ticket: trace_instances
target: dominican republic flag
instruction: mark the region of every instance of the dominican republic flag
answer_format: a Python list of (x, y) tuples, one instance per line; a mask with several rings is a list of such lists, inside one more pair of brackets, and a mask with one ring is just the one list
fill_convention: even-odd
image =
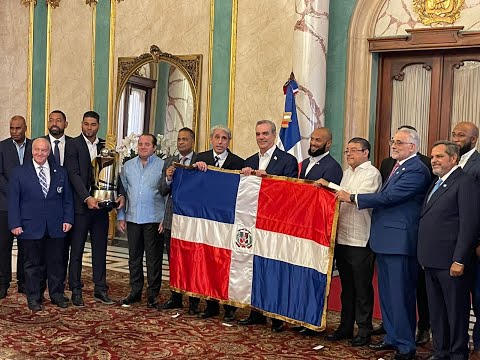
[(317, 188), (310, 183), (282, 178), (247, 176), (232, 172), (210, 170), (203, 172), (193, 169), (177, 168), (172, 185), (173, 211), (170, 258), (170, 286), (177, 290), (207, 298), (213, 298), (229, 304), (244, 307), (250, 306), (270, 316), (321, 331), (326, 327), (326, 302), (329, 289), (333, 257), (333, 250), (338, 206), (333, 194), (326, 190)]
[(279, 147), (289, 153), (296, 157), (298, 162), (302, 162), (306, 158), (306, 154), (303, 154), (301, 143), (301, 137), (299, 125), (296, 108), (295, 96), (298, 91), (298, 85), (295, 80), (289, 80), (283, 87), (285, 97), (284, 118), (283, 118), (279, 135), (280, 139)]

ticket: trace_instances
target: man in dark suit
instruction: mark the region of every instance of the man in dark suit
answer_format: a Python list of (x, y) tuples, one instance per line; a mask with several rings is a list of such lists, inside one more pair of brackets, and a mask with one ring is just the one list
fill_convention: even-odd
[(478, 241), (480, 209), (480, 203), (474, 199), (479, 197), (479, 188), (474, 178), (466, 173), (457, 165), (459, 158), (459, 147), (455, 143), (447, 141), (437, 141), (432, 148), (432, 165), (434, 174), (438, 176), (438, 180), (431, 185), (424, 203), (419, 226), (418, 247), (418, 260), (425, 270), (429, 306), (430, 310), (433, 339), (433, 359), (468, 359), (469, 355), (468, 341), (469, 341), (470, 286), (473, 274), (475, 247)]
[[(82, 122), (82, 133), (77, 137), (66, 142), (65, 151), (65, 166), (74, 191), (75, 215), (75, 225), (72, 230), (69, 271), (69, 286), (72, 291), (72, 303), (76, 306), (84, 306), (82, 292), (83, 284), (81, 280), (82, 260), (87, 235), (89, 232), (92, 250), (92, 260), (94, 291), (94, 299), (105, 304), (115, 304), (108, 296), (108, 286), (106, 280), (106, 259), (108, 228), (109, 224), (108, 210), (99, 208), (98, 204), (99, 200), (91, 196), (90, 192), (93, 182), (93, 172), (92, 161), (104, 146), (105, 141), (96, 137), (99, 127), (99, 115), (93, 111), (89, 111), (84, 114)], [(124, 199), (122, 195), (117, 200), (119, 207), (123, 206)]]
[[(417, 286), (417, 307), (418, 317), (416, 339), (416, 345), (422, 345), (426, 343), (430, 340), (430, 324), (428, 304), (425, 280), (425, 274), (422, 268), (419, 266), (419, 270)], [(391, 157), (383, 159), (380, 168), (380, 172), (384, 183), (386, 182), (396, 163), (396, 160)], [(432, 179), (435, 177), (432, 171), (431, 161), (430, 158), (418, 152), (417, 155), (430, 171)], [(413, 126), (403, 125), (398, 128), (398, 130), (405, 129), (410, 129), (414, 131), (418, 131)], [(384, 334), (383, 324), (381, 327), (374, 330), (374, 334), (377, 335)]]
[[(460, 156), (459, 165), (463, 170), (463, 171), (472, 176), (477, 180), (477, 187), (480, 182), (480, 155), (476, 149), (479, 132), (478, 126), (471, 122), (458, 122), (452, 132), (452, 141), (456, 143), (460, 148)], [(480, 319), (480, 239), (478, 240), (476, 251), (477, 258), (476, 261), (476, 266), (474, 272), (474, 280), (471, 291), (472, 295), (472, 306), (476, 319)], [(472, 336), (475, 354), (480, 358), (480, 321), (476, 321), (474, 327)]]
[(369, 241), (371, 249), (376, 253), (378, 271), (379, 291), (382, 314), (386, 334), (382, 342), (375, 344), (369, 344), (371, 348), (376, 350), (397, 349), (394, 360), (409, 360), (414, 359), (416, 351), (415, 337), (416, 319), (416, 306), (414, 297), (418, 275), (417, 245), (418, 225), (424, 197), (431, 180), (430, 174), (427, 168), (417, 156), (419, 141), (418, 133), (410, 129), (400, 129), (390, 142), (391, 148), (391, 155), (397, 162), (390, 177), (383, 185), (379, 193), (371, 194), (350, 194), (344, 191), (338, 198), (342, 201), (356, 203), (359, 209), (373, 208), (370, 236)]
[[(164, 233), (165, 247), (169, 258), (170, 254), (170, 244), (172, 224), (173, 214), (173, 207), (171, 190), (170, 186), (173, 180), (173, 176), (175, 172), (174, 162), (178, 162), (185, 165), (192, 165), (195, 163), (197, 154), (193, 150), (195, 142), (195, 134), (193, 130), (185, 127), (179, 130), (177, 138), (177, 149), (179, 153), (166, 159), (162, 172), (162, 176), (160, 184), (160, 192), (163, 196), (167, 196), (164, 219), (160, 226), (159, 231)], [(158, 310), (169, 309), (182, 308), (182, 294), (172, 290), (170, 299), (157, 308)], [(195, 315), (199, 313), (198, 309), (199, 299), (194, 297), (189, 297), (189, 309), (188, 311), (190, 315)]]
[(299, 178), (303, 179), (314, 180), (322, 179), (336, 184), (340, 184), (343, 174), (340, 164), (329, 154), (329, 150), (332, 144), (332, 136), (331, 131), (327, 128), (317, 128), (312, 133), (310, 139), (310, 146), (308, 153), (310, 157), (304, 160), (301, 164), (300, 174)]
[[(0, 299), (5, 298), (12, 279), (12, 249), (14, 237), (8, 225), (8, 205), (7, 201), (8, 187), (9, 180), (12, 169), (26, 161), (30, 161), (32, 157), (31, 146), (31, 140), (25, 137), (27, 128), (25, 119), (18, 115), (11, 118), (10, 123), (10, 137), (0, 142)], [(24, 283), (25, 281), (22, 244), (17, 242), (18, 253), (17, 256), (17, 274), (18, 292), (25, 293), (25, 288)]]
[(33, 141), (32, 145), (33, 161), (29, 160), (13, 170), (9, 185), (8, 212), (9, 226), (13, 234), (23, 243), (25, 267), (25, 283), (28, 306), (31, 311), (38, 311), (42, 310), (41, 297), (43, 293), (42, 283), (45, 277), (48, 281), (49, 294), (52, 303), (62, 308), (66, 308), (68, 300), (64, 298), (63, 257), (64, 242), (65, 235), (71, 228), (74, 220), (73, 199), (67, 173), (63, 168), (54, 163), (47, 161), (50, 151), (50, 145), (47, 139), (39, 138)]
[[(261, 120), (256, 123), (255, 133), (256, 131), (256, 141), (260, 152), (254, 154), (245, 160), (245, 166), (242, 170), (242, 173), (247, 176), (254, 174), (258, 176), (273, 175), (298, 178), (298, 164), (296, 158), (286, 152), (281, 150), (275, 145), (276, 133), (276, 126), (271, 120)], [(256, 311), (252, 310), (248, 318), (239, 321), (240, 325), (265, 324), (267, 320), (265, 316)], [(272, 319), (271, 329), (275, 332), (279, 332), (283, 331), (284, 327), (283, 321)]]
[[(231, 130), (222, 126), (215, 126), (211, 129), (210, 136), (210, 141), (212, 148), (214, 149), (197, 154), (195, 166), (202, 171), (207, 171), (209, 165), (218, 167), (223, 169), (234, 170), (241, 170), (244, 166), (244, 160), (230, 151), (229, 146), (231, 138)], [(199, 316), (205, 319), (219, 314), (219, 305), (218, 301), (212, 300), (207, 300), (207, 307)], [(225, 314), (224, 315), (224, 320), (228, 322), (234, 320), (235, 316), (236, 307), (228, 305), (224, 305)]]
[(65, 157), (65, 145), (66, 141), (70, 140), (72, 137), (65, 135), (64, 131), (68, 126), (68, 122), (64, 113), (60, 110), (53, 110), (49, 115), (48, 126), (48, 130), (49, 134), (44, 137), (50, 142), (51, 146), (51, 151), (49, 157), (49, 161), (53, 160), (61, 166), (63, 166)]

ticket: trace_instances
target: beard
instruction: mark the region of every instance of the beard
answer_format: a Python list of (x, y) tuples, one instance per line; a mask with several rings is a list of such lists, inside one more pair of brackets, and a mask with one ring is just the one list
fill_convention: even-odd
[(470, 140), (469, 142), (465, 144), (461, 147), (460, 148), (460, 153), (459, 151), (460, 156), (462, 156), (472, 149), (472, 143)]
[(65, 131), (56, 126), (52, 126), (49, 130), (49, 133), (53, 136), (62, 135), (64, 132)]
[(320, 148), (315, 151), (312, 151), (310, 147), (308, 150), (308, 155), (312, 157), (316, 157), (322, 155), (326, 152), (326, 143), (324, 146)]

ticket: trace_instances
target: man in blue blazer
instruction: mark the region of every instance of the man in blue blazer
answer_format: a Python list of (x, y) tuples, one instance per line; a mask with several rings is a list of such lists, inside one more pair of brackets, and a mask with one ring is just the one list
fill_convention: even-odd
[(423, 199), (431, 181), (430, 172), (417, 155), (419, 143), (418, 133), (409, 129), (400, 129), (391, 140), (391, 155), (397, 162), (390, 175), (378, 193), (370, 194), (351, 194), (344, 192), (338, 195), (341, 201), (358, 203), (358, 209), (373, 208), (369, 243), (372, 250), (376, 253), (379, 285), (379, 291), (383, 322), (386, 334), (382, 342), (370, 345), (374, 350), (396, 349), (395, 360), (407, 360), (414, 359), (416, 350), (415, 338), (416, 318), (416, 306), (415, 295), (418, 272), (417, 247), (418, 226)]
[[(480, 155), (476, 149), (479, 133), (478, 127), (473, 122), (458, 122), (452, 132), (452, 141), (456, 143), (460, 148), (460, 153), (459, 165), (463, 170), (465, 172), (475, 178), (477, 182), (477, 187), (480, 183)], [(480, 238), (478, 244), (476, 251), (476, 266), (474, 278), (471, 291), (472, 295), (472, 306), (476, 319), (480, 319)], [(473, 330), (472, 341), (473, 339), (474, 353), (478, 356), (480, 356), (480, 321), (476, 321)]]
[[(31, 161), (32, 156), (31, 145), (31, 140), (25, 137), (27, 128), (25, 119), (18, 115), (11, 118), (10, 123), (10, 137), (0, 142), (0, 299), (5, 298), (12, 279), (12, 249), (14, 237), (8, 226), (8, 208), (7, 197), (9, 180), (13, 169), (25, 161)], [(25, 281), (23, 257), (23, 249), (20, 243), (17, 242), (18, 253), (17, 254), (17, 273), (18, 293), (25, 293), (24, 283)]]
[(310, 139), (310, 147), (308, 151), (309, 157), (302, 162), (299, 178), (303, 179), (314, 180), (322, 179), (339, 185), (343, 176), (343, 170), (339, 163), (329, 154), (329, 150), (332, 144), (332, 132), (327, 128), (317, 128), (312, 133)]
[[(293, 155), (281, 150), (275, 145), (276, 135), (276, 126), (271, 120), (259, 120), (256, 125), (256, 139), (259, 151), (245, 160), (245, 167), (241, 170), (244, 175), (250, 175), (254, 174), (258, 176), (273, 175), (298, 178), (298, 164), (296, 159)], [(266, 317), (256, 311), (252, 310), (248, 318), (239, 321), (240, 325), (266, 324)], [(275, 332), (281, 332), (284, 328), (283, 322), (276, 319), (272, 319), (272, 324), (271, 329)]]
[(470, 287), (475, 267), (474, 250), (478, 240), (480, 209), (480, 202), (471, 199), (479, 197), (479, 188), (474, 178), (466, 173), (457, 165), (459, 158), (459, 147), (455, 143), (447, 141), (438, 141), (432, 147), (432, 165), (434, 174), (438, 176), (437, 181), (431, 185), (423, 206), (419, 227), (418, 250), (418, 261), (425, 268), (425, 273), (433, 339), (433, 358), (438, 359), (468, 359), (469, 353), (468, 343), (469, 339)]
[(51, 302), (62, 308), (67, 307), (67, 300), (64, 296), (63, 259), (64, 240), (66, 233), (71, 229), (74, 219), (73, 198), (66, 170), (56, 164), (47, 161), (50, 151), (50, 145), (47, 139), (39, 138), (32, 142), (33, 161), (28, 161), (13, 170), (9, 185), (8, 210), (8, 220), (11, 231), (23, 245), (24, 253), (25, 284), (28, 306), (31, 311), (41, 311), (42, 281), (47, 278)]

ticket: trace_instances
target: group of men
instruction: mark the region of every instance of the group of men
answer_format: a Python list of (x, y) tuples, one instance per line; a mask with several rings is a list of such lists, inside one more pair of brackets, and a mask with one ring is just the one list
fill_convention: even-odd
[[(475, 149), (479, 128), (471, 122), (458, 122), (452, 133), (452, 141), (437, 141), (431, 150), (431, 159), (419, 153), (419, 134), (410, 125), (399, 128), (390, 142), (390, 158), (383, 160), (380, 173), (370, 162), (370, 144), (366, 139), (355, 137), (349, 141), (345, 153), (348, 166), (344, 171), (329, 153), (333, 136), (328, 128), (315, 128), (310, 137), (309, 157), (299, 165), (294, 157), (276, 146), (276, 125), (268, 120), (259, 120), (254, 128), (259, 151), (244, 160), (229, 150), (231, 131), (223, 126), (213, 126), (210, 135), (211, 150), (194, 153), (195, 133), (189, 128), (179, 129), (177, 141), (178, 154), (164, 160), (156, 156), (157, 139), (149, 133), (139, 136), (137, 156), (125, 162), (121, 171), (118, 201), (118, 230), (127, 232), (129, 252), (130, 292), (121, 302), (125, 307), (141, 301), (144, 282), (142, 260), (145, 252), (147, 268), (147, 307), (162, 310), (182, 307), (182, 294), (173, 290), (169, 300), (161, 305), (157, 301), (161, 286), (163, 249), (170, 253), (173, 201), (171, 189), (176, 163), (195, 166), (199, 171), (207, 171), (209, 165), (240, 172), (246, 176), (276, 175), (317, 181), (314, 185), (332, 188), (341, 202), (337, 234), (335, 256), (342, 286), (342, 308), (340, 326), (326, 339), (333, 340), (351, 339), (352, 346), (368, 345), (375, 350), (395, 349), (395, 359), (414, 359), (417, 344), (428, 342), (430, 325), (433, 337), (433, 359), (468, 359), (468, 328), (471, 291), (475, 314), (480, 316), (480, 264), (477, 258), (479, 239), (479, 206), (480, 156)], [(115, 303), (109, 298), (106, 277), (106, 254), (109, 211), (99, 207), (98, 200), (90, 195), (93, 176), (91, 163), (105, 144), (97, 135), (100, 123), (98, 113), (87, 111), (82, 120), (82, 133), (76, 138), (65, 137), (64, 131), (68, 124), (64, 113), (56, 109), (49, 116), (49, 135), (31, 141), (25, 137), (26, 126), (24, 117), (16, 116), (10, 120), (10, 138), (0, 142), (0, 298), (6, 297), (11, 280), (11, 259), (13, 236), (18, 238), (17, 290), (26, 294), (29, 308), (33, 311), (41, 310), (47, 283), (51, 302), (60, 307), (67, 307), (70, 301), (64, 292), (67, 272), (72, 305), (84, 306), (81, 276), (83, 251), (88, 233), (91, 241), (94, 290), (94, 299), (107, 304)], [(369, 344), (372, 333), (373, 293), (372, 279), (376, 259), (383, 324), (386, 335), (380, 343)], [(206, 319), (220, 313), (218, 301), (209, 300), (204, 311), (199, 313), (199, 298), (189, 297), (189, 313)], [(267, 319), (255, 310), (238, 322), (242, 325), (265, 324)], [(225, 306), (224, 321), (234, 321), (236, 307)], [(474, 329), (474, 350), (480, 350), (480, 327)], [(282, 321), (272, 319), (272, 331), (279, 332), (285, 328)], [(299, 327), (300, 334), (315, 335), (311, 330)], [(415, 337), (417, 304), (419, 314), (418, 331)], [(355, 322), (359, 330), (354, 337)]]

